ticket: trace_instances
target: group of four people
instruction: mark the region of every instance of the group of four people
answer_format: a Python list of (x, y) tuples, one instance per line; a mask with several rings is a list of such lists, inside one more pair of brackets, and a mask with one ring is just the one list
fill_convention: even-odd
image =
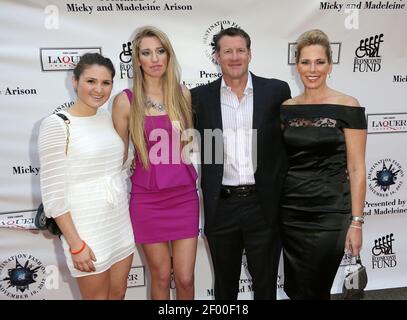
[[(215, 299), (238, 299), (242, 255), (245, 251), (256, 299), (275, 299), (279, 256), (283, 246), (285, 290), (290, 299), (329, 299), (331, 286), (345, 249), (358, 256), (362, 243), (363, 210), (365, 191), (365, 168), (366, 122), (363, 109), (355, 99), (328, 87), (327, 78), (332, 70), (331, 48), (327, 36), (320, 30), (306, 31), (297, 42), (296, 66), (305, 91), (294, 99), (286, 82), (258, 77), (249, 71), (251, 56), (251, 39), (243, 29), (226, 28), (213, 37), (214, 54), (223, 76), (211, 83), (189, 90), (180, 84), (180, 71), (173, 48), (165, 33), (154, 27), (147, 26), (139, 29), (133, 42), (133, 87), (118, 94), (113, 101), (112, 114), (99, 108), (106, 103), (111, 94), (115, 70), (110, 60), (98, 54), (85, 54), (74, 69), (73, 84), (77, 94), (76, 102), (62, 113), (70, 120), (66, 125), (56, 114), (43, 119), (39, 135), (39, 148), (42, 196), (46, 214), (55, 219), (63, 234), (61, 238), (69, 270), (77, 279), (83, 299), (124, 299), (135, 243), (141, 244), (151, 275), (150, 299), (170, 299), (171, 273), (173, 269), (177, 299), (194, 299), (194, 274), (199, 223), (199, 201), (196, 182), (198, 175), (191, 161), (191, 149), (200, 151), (200, 181), (204, 211), (205, 231), (214, 271)], [(128, 202), (124, 163), (132, 163), (131, 192)], [(180, 140), (183, 133), (195, 128), (195, 134)]]

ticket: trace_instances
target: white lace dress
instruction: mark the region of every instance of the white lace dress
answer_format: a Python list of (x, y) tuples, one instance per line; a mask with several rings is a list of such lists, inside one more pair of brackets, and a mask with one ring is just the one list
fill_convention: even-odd
[(107, 270), (115, 263), (133, 254), (135, 247), (133, 233), (129, 214), (128, 195), (125, 177), (122, 167), (124, 144), (114, 129), (109, 111), (99, 109), (96, 115), (87, 117), (78, 117), (62, 111), (71, 121), (69, 125), (70, 135), (67, 154), (65, 156), (66, 134), (66, 128), (62, 119), (56, 115), (51, 115), (43, 120), (40, 127), (38, 146), (41, 167), (40, 176), (42, 198), (46, 215), (54, 218), (69, 212), (80, 236), (89, 246), (93, 251), (97, 259), (95, 263), (96, 271), (91, 273), (83, 272), (74, 269), (68, 243), (62, 235), (61, 239), (68, 266), (72, 276), (77, 277), (100, 273)]

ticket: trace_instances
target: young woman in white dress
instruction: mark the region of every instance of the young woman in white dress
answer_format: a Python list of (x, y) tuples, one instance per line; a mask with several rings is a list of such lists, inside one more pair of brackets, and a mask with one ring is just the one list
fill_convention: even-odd
[(72, 83), (77, 93), (77, 101), (67, 110), (62, 112), (69, 120), (69, 136), (65, 124), (61, 118), (54, 114), (44, 119), (41, 125), (38, 144), (41, 169), (40, 176), (42, 198), (46, 215), (54, 218), (62, 232), (61, 238), (68, 267), (72, 276), (76, 278), (83, 299), (124, 299), (127, 283), (127, 279), (131, 266), (135, 245), (129, 214), (127, 191), (122, 169), (124, 145), (120, 137), (114, 129), (109, 111), (99, 108), (109, 99), (112, 89), (115, 71), (111, 61), (97, 53), (89, 53), (82, 56), (73, 73)]

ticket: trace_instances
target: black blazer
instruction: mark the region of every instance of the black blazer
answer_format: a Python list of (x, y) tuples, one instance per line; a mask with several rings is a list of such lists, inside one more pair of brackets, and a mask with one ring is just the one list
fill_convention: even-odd
[[(265, 217), (273, 229), (278, 228), (278, 210), (282, 184), (287, 168), (283, 146), (280, 122), (280, 104), (291, 97), (290, 89), (287, 83), (276, 79), (260, 78), (251, 73), (253, 86), (253, 128), (257, 130), (257, 169), (255, 173), (255, 183)], [(220, 96), (221, 78), (209, 84), (191, 89), (195, 127), (201, 135), (201, 186), (203, 193), (203, 197), (205, 224), (205, 233), (210, 232), (214, 222), (223, 176), (223, 164), (215, 164), (215, 144), (212, 138), (212, 161), (209, 165), (204, 162), (206, 151), (204, 147), (205, 140), (204, 129), (222, 129), (222, 122)], [(223, 140), (220, 146), (223, 155)]]

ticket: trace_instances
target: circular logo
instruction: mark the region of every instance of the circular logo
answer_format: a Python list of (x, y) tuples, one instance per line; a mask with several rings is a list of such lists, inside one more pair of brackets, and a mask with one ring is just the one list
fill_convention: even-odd
[(206, 31), (203, 38), (203, 43), (205, 47), (205, 55), (216, 65), (217, 65), (216, 58), (215, 60), (214, 53), (212, 44), (213, 42), (213, 36), (215, 35), (222, 30), (231, 27), (240, 28), (240, 26), (235, 22), (228, 20), (219, 20), (209, 26), (209, 27)]
[(10, 299), (28, 299), (38, 293), (44, 288), (46, 279), (45, 267), (39, 259), (29, 254), (17, 254), (0, 263), (0, 295)]
[(394, 194), (398, 192), (403, 183), (402, 179), (404, 176), (404, 172), (400, 164), (396, 160), (390, 159), (382, 159), (374, 163), (368, 173), (369, 189), (374, 195), (381, 197), (387, 197)]

